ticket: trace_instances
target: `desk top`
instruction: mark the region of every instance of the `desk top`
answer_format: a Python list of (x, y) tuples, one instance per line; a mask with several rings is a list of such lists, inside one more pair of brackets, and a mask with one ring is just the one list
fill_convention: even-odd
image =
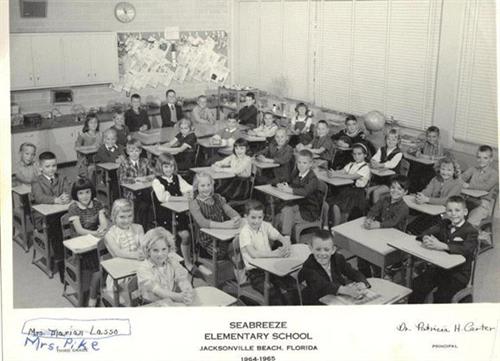
[(417, 211), (431, 215), (439, 215), (445, 212), (446, 208), (442, 205), (424, 204), (417, 204), (415, 201), (415, 196), (413, 195), (405, 195), (403, 198), (408, 207)]
[(182, 303), (173, 302), (169, 299), (160, 300), (144, 306), (145, 307), (158, 307), (185, 306), (189, 307), (204, 306), (210, 306), (223, 307), (228, 306), (236, 302), (238, 300), (230, 295), (214, 287), (207, 286), (205, 287), (199, 287), (194, 289), (194, 296), (193, 301), (190, 305), (186, 305)]
[(198, 138), (197, 141), (197, 143), (201, 146), (205, 148), (223, 148), (227, 146), (220, 144), (214, 144), (211, 142), (211, 138)]
[(74, 253), (79, 254), (87, 252), (96, 249), (97, 245), (100, 239), (91, 235), (84, 235), (67, 240), (63, 242), (64, 246), (69, 249)]
[(56, 204), (38, 204), (32, 205), (32, 209), (37, 212), (44, 216), (49, 216), (61, 213), (63, 213), (67, 212), (71, 202), (69, 203), (64, 205)]
[(326, 183), (335, 186), (340, 186), (349, 185), (354, 183), (354, 180), (346, 178), (338, 177), (329, 177), (327, 171), (327, 170), (319, 168), (315, 168), (314, 171), (317, 177), (317, 178)]
[(22, 184), (12, 188), (12, 192), (13, 192), (22, 196), (31, 193), (31, 185), (23, 184)]
[(393, 170), (387, 169), (383, 169), (379, 168), (377, 169), (371, 168), (371, 173), (374, 175), (381, 177), (391, 176), (396, 174)]
[[(380, 296), (362, 304), (369, 305), (375, 305), (392, 304), (397, 302), (410, 294), (412, 290), (384, 279), (376, 278), (369, 278), (368, 281), (371, 286), (370, 290)], [(320, 297), (320, 302), (327, 305), (352, 305), (356, 304), (356, 300), (348, 296), (342, 295), (334, 296), (336, 295), (327, 295), (321, 298)]]
[(256, 167), (262, 169), (266, 169), (275, 168), (280, 166), (280, 164), (272, 162), (263, 162), (258, 160), (254, 160), (253, 163)]
[(174, 127), (167, 127), (165, 128), (155, 128), (144, 131), (140, 131), (131, 133), (132, 137), (139, 140), (144, 145), (150, 145), (158, 143), (164, 143), (173, 138), (180, 131)]
[(423, 155), (419, 157), (412, 155), (408, 153), (405, 153), (404, 156), (406, 159), (417, 162), (422, 164), (429, 165), (433, 165), (441, 159), (445, 157), (443, 156), (442, 156), (431, 158), (429, 156), (425, 156)]
[(116, 257), (106, 260), (102, 261), (101, 264), (109, 274), (112, 278), (116, 280), (135, 275), (139, 266), (142, 261), (134, 259), (129, 259)]
[(189, 210), (189, 207), (187, 199), (186, 200), (180, 201), (168, 201), (164, 203), (161, 204), (161, 206), (166, 208), (177, 213), (181, 213), (185, 212)]
[(394, 249), (388, 245), (388, 240), (399, 239), (404, 239), (412, 237), (394, 228), (366, 230), (363, 226), (366, 217), (362, 217), (333, 227), (335, 234), (334, 238), (340, 235), (373, 250), (378, 253), (384, 255), (394, 252)]
[(256, 189), (265, 193), (273, 196), (282, 200), (287, 201), (302, 199), (304, 198), (304, 197), (287, 193), (280, 191), (277, 187), (270, 185), (261, 185), (259, 186), (255, 186), (254, 189)]
[(88, 146), (84, 147), (80, 147), (77, 151), (77, 153), (86, 154), (84, 155), (93, 154), (97, 153), (98, 149), (98, 147), (92, 146)]
[(461, 255), (453, 255), (446, 252), (428, 249), (423, 246), (422, 242), (416, 240), (415, 235), (404, 239), (392, 239), (387, 243), (391, 246), (404, 252), (426, 261), (444, 269), (450, 269), (465, 262), (465, 258)]
[(249, 142), (265, 142), (267, 139), (264, 137), (255, 136), (246, 134), (244, 134), (243, 137), (243, 139), (247, 140)]
[(465, 188), (463, 189), (462, 190), (462, 194), (475, 198), (480, 198), (487, 195), (488, 193), (487, 191), (474, 189)]
[(198, 173), (205, 172), (211, 175), (214, 180), (217, 179), (225, 179), (234, 178), (235, 174), (231, 172), (227, 171), (215, 171), (213, 168), (209, 167), (193, 167), (195, 168), (190, 168), (193, 172)]
[(103, 162), (105, 163), (98, 163), (97, 166), (108, 171), (112, 170), (116, 170), (119, 168), (119, 164), (117, 163), (107, 162)]
[(201, 228), (202, 232), (207, 234), (222, 241), (227, 241), (231, 240), (235, 237), (240, 233), (240, 229), (230, 229), (210, 228)]
[(134, 183), (121, 183), (120, 185), (125, 188), (132, 191), (139, 191), (151, 188), (152, 184), (152, 182), (147, 182), (137, 181)]
[(265, 271), (269, 272), (280, 277), (282, 277), (294, 272), (301, 268), (302, 265), (306, 260), (309, 256), (311, 252), (308, 246), (304, 244), (293, 244), (291, 247), (291, 252), (290, 257), (284, 258), (251, 258), (249, 261), (250, 264)]

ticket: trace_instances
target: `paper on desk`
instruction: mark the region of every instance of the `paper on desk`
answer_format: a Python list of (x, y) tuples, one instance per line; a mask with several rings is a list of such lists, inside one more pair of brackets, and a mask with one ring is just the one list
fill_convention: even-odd
[(63, 242), (65, 246), (70, 246), (70, 248), (76, 251), (84, 252), (87, 251), (94, 249), (99, 241), (99, 238), (95, 237), (91, 235), (83, 235), (85, 236), (80, 236)]

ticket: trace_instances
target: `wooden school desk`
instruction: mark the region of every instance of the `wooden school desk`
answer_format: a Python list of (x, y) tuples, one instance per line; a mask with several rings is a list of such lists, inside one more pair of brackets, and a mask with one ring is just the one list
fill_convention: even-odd
[(404, 157), (408, 160), (416, 162), (425, 165), (432, 165), (436, 164), (439, 160), (444, 158), (444, 156), (433, 157), (423, 156), (418, 157), (410, 154), (408, 153), (404, 153)]
[(487, 195), (488, 193), (488, 192), (483, 190), (479, 190), (467, 188), (463, 189), (462, 189), (461, 193), (467, 196), (474, 198), (481, 198)]
[(446, 208), (442, 205), (436, 205), (425, 203), (427, 204), (417, 204), (415, 200), (415, 195), (405, 195), (403, 198), (408, 207), (412, 209), (416, 210), (420, 212), (434, 216), (439, 215), (445, 212)]
[(102, 180), (97, 177), (96, 184), (96, 190), (97, 194), (105, 194), (107, 201), (107, 205), (111, 210), (113, 201), (112, 182), (113, 177), (110, 175), (114, 174), (115, 176), (114, 178), (116, 183), (114, 187), (117, 187), (119, 194), (119, 189), (117, 171), (119, 168), (119, 163), (105, 162), (103, 163), (99, 163), (96, 165), (97, 169), (97, 173), (102, 172)]
[(340, 247), (365, 260), (381, 268), (381, 279), (385, 274), (385, 270), (386, 266), (401, 261), (402, 257), (401, 253), (388, 245), (388, 241), (396, 239), (404, 239), (410, 236), (396, 229), (391, 228), (367, 230), (363, 226), (366, 217), (362, 217), (333, 227), (335, 244)]
[(204, 149), (204, 153), (203, 151), (205, 161), (209, 159), (209, 157), (213, 157), (214, 154), (217, 149), (226, 148), (228, 147), (221, 144), (214, 144), (211, 142), (211, 138), (199, 138), (198, 137), (197, 142), (200, 147)]
[(318, 168), (313, 169), (313, 170), (316, 175), (318, 179), (328, 184), (336, 187), (340, 186), (349, 185), (354, 183), (354, 180), (346, 178), (340, 177), (329, 177), (328, 175), (328, 171), (324, 169)]
[(396, 174), (393, 170), (389, 169), (375, 168), (371, 168), (371, 174), (381, 177), (385, 177), (394, 175)]
[(94, 164), (95, 163), (95, 159), (94, 157), (98, 150), (98, 149), (99, 148), (94, 145), (90, 146), (83, 146), (76, 150), (78, 157), (80, 158), (86, 157), (90, 163)]
[(175, 237), (176, 233), (176, 216), (177, 212), (178, 214), (186, 212), (189, 210), (189, 207), (187, 199), (182, 200), (168, 201), (161, 204), (161, 206), (166, 208), (170, 210), (171, 212), (172, 217), (171, 222), (172, 220), (172, 233)]
[(379, 295), (379, 296), (368, 301), (362, 299), (360, 300), (356, 300), (351, 297), (343, 295), (327, 295), (320, 298), (320, 302), (326, 305), (357, 305), (361, 304), (370, 305), (376, 305), (393, 304), (398, 303), (407, 297), (413, 291), (410, 289), (384, 279), (378, 278), (369, 278), (367, 279), (371, 286), (369, 290)]
[(23, 248), (27, 253), (29, 250), (30, 229), (33, 226), (32, 221), (32, 214), (30, 198), (31, 189), (31, 185), (22, 184), (12, 188), (13, 224), (15, 232), (13, 240)]
[(130, 259), (115, 257), (101, 262), (101, 265), (113, 280), (113, 306), (118, 308), (119, 304), (119, 280), (127, 278), (135, 275), (139, 266), (141, 261), (134, 259)]
[(215, 170), (211, 167), (192, 167), (194, 168), (190, 168), (190, 170), (196, 173), (200, 173), (204, 172), (210, 174), (214, 180), (227, 179), (234, 178), (235, 174), (229, 171), (217, 171)]
[[(63, 297), (65, 298), (76, 307), (82, 307), (84, 304), (84, 292), (86, 291), (82, 282), (83, 276), (81, 266), (81, 261), (84, 254), (97, 249), (98, 238), (91, 235), (84, 235), (67, 240), (62, 242), (65, 248), (64, 253), (65, 271)], [(68, 291), (68, 285), (70, 288)]]
[(229, 306), (237, 302), (237, 299), (230, 295), (214, 287), (207, 286), (203, 287), (193, 288), (194, 293), (194, 297), (192, 303), (188, 305), (181, 303), (175, 302), (169, 299), (165, 299), (161, 300), (145, 305), (144, 307), (160, 307), (183, 306), (191, 307), (202, 306), (209, 306), (222, 307)]
[(410, 255), (410, 264), (407, 271), (407, 284), (411, 289), (413, 270), (413, 265), (414, 257), (416, 257), (444, 269), (450, 269), (465, 262), (465, 258), (461, 255), (450, 254), (444, 251), (433, 250), (425, 248), (421, 242), (417, 241), (415, 236), (407, 236), (409, 237), (389, 240), (388, 245)]
[(276, 168), (280, 166), (280, 164), (279, 163), (271, 162), (265, 162), (254, 159), (253, 161), (253, 165), (258, 169), (267, 169)]
[(212, 286), (217, 287), (218, 285), (219, 276), (218, 263), (217, 264), (218, 259), (219, 241), (225, 242), (229, 242), (233, 240), (239, 233), (241, 229), (228, 229), (206, 228), (201, 228), (200, 231), (207, 234), (211, 236), (213, 241), (213, 252), (212, 256), (213, 272), (213, 282)]
[(269, 305), (269, 292), (271, 284), (270, 281), (270, 273), (279, 277), (286, 276), (296, 271), (298, 271), (309, 256), (311, 252), (308, 246), (304, 244), (293, 244), (291, 247), (290, 257), (284, 258), (250, 258), (249, 263), (253, 266), (261, 269), (265, 272), (264, 291), (264, 301), (266, 305)]
[(140, 131), (131, 133), (132, 138), (138, 139), (144, 145), (153, 145), (159, 143), (164, 143), (175, 137), (179, 130), (174, 127), (166, 127), (164, 128), (155, 128), (143, 131)]
[(133, 183), (124, 183), (120, 184), (120, 186), (131, 193), (134, 199), (139, 193), (140, 193), (151, 188), (152, 184), (152, 181), (146, 181), (148, 182), (140, 181), (136, 181)]
[[(34, 234), (32, 263), (39, 268), (51, 278), (53, 277), (53, 271), (51, 265), (53, 261), (53, 250), (52, 244), (53, 240), (49, 236), (48, 231), (50, 222), (57, 222), (58, 224), (62, 215), (67, 212), (71, 203), (63, 205), (55, 204), (41, 204), (33, 205), (32, 207), (34, 214), (40, 214), (42, 226), (41, 231), (35, 229)], [(40, 254), (39, 258), (36, 257), (37, 250)], [(62, 240), (62, 234), (59, 238)]]
[[(275, 186), (270, 185), (268, 184), (269, 185), (265, 185), (255, 186), (254, 188), (266, 194), (284, 201), (291, 201), (301, 199), (305, 197), (284, 192), (280, 190)], [(272, 197), (270, 203), (272, 219), (274, 220), (275, 213), (274, 208), (274, 204), (273, 199)]]

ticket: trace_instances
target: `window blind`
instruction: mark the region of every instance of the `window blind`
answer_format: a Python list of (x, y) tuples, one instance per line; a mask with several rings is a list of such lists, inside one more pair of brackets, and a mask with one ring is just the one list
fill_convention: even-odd
[(259, 29), (259, 2), (240, 2), (239, 6), (238, 37), (238, 82), (247, 86), (253, 86), (255, 87), (259, 85), (259, 63), (255, 55), (259, 48), (259, 32), (256, 30)]
[(261, 20), (260, 33), (260, 50), (258, 53), (260, 60), (260, 87), (263, 89), (272, 93), (278, 93), (281, 89), (277, 89), (279, 81), (283, 74), (283, 39), (282, 8), (280, 0), (272, 2), (261, 2), (260, 15)]
[(456, 139), (468, 142), (496, 146), (498, 141), (497, 94), (496, 79), (497, 81), (496, 53), (495, 0), (477, 0), (468, 2), (466, 9), (463, 40), (461, 53), (460, 72), (455, 119), (455, 130), (454, 135)]

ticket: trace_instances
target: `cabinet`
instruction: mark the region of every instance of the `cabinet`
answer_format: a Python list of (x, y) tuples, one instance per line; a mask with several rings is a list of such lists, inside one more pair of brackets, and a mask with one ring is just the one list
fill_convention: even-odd
[(77, 33), (11, 34), (11, 89), (14, 90), (96, 84), (111, 83), (118, 80), (118, 60), (116, 34), (109, 32), (105, 33)]
[(37, 157), (42, 152), (49, 150), (49, 144), (47, 137), (48, 130), (38, 130), (40, 131), (35, 131), (19, 133), (12, 134), (11, 138), (12, 142), (11, 148), (12, 150), (11, 155), (12, 163), (13, 165), (19, 161), (19, 150), (21, 145), (26, 142), (34, 144), (37, 148)]

